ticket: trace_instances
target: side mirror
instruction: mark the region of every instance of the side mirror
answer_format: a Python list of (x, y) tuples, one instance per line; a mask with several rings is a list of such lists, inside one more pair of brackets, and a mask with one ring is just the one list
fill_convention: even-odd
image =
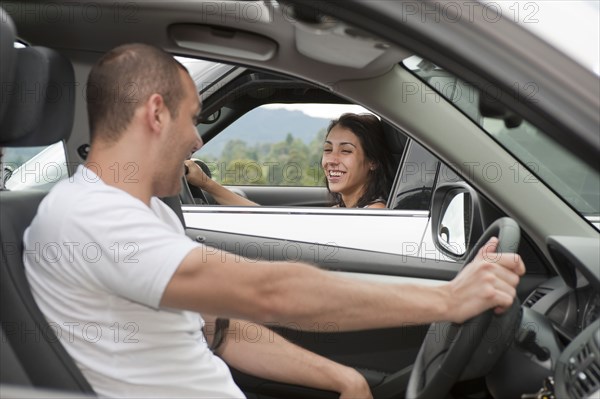
[(432, 206), (432, 237), (437, 249), (447, 256), (457, 260), (463, 258), (469, 250), (469, 245), (475, 241), (481, 233), (478, 228), (481, 224), (478, 208), (477, 194), (464, 182), (442, 184), (434, 190)]
[(456, 257), (461, 257), (466, 253), (467, 237), (469, 233), (467, 223), (469, 219), (467, 215), (469, 207), (470, 197), (468, 192), (456, 192), (455, 195), (449, 197), (447, 206), (441, 216), (441, 221), (435, 228), (437, 233), (436, 242), (448, 252)]

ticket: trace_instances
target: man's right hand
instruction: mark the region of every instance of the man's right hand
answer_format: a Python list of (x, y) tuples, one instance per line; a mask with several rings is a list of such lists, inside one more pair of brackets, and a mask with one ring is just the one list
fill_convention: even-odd
[(501, 313), (511, 306), (516, 295), (516, 287), (521, 277), (525, 272), (525, 266), (519, 255), (512, 253), (497, 253), (498, 239), (493, 237), (480, 250), (475, 259), (471, 262), (446, 286), (449, 299), (448, 304), (448, 320), (454, 322), (461, 323), (491, 308), (497, 313)]

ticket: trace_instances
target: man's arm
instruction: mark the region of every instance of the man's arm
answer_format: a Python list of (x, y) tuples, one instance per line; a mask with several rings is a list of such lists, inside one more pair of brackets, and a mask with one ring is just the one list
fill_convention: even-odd
[[(257, 377), (279, 382), (332, 391), (340, 393), (340, 398), (355, 398), (368, 399), (372, 397), (369, 387), (363, 376), (354, 369), (340, 364), (304, 349), (291, 343), (263, 325), (241, 320), (231, 320), (222, 345), (217, 349), (216, 354), (223, 358), (229, 366), (233, 367), (240, 371)], [(213, 328), (206, 328), (208, 342), (212, 342)], [(214, 325), (215, 317), (205, 317), (206, 326)]]
[(200, 312), (250, 320), (267, 324), (272, 322), (297, 323), (303, 328), (318, 323), (334, 322), (342, 330), (352, 330), (398, 326), (404, 324), (424, 324), (440, 320), (461, 322), (490, 308), (501, 311), (511, 305), (516, 293), (515, 288), (525, 269), (520, 257), (514, 254), (494, 254), (498, 239), (493, 239), (484, 247), (492, 256), (484, 256), (484, 250), (452, 281), (440, 286), (397, 285), (369, 283), (342, 278), (305, 264), (285, 262), (257, 262), (245, 260), (236, 255), (206, 247), (196, 248), (184, 259), (167, 286), (161, 301), (161, 306), (192, 310)]

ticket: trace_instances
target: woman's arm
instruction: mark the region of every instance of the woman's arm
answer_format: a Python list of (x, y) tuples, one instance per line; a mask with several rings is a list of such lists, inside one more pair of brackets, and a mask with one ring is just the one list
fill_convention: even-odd
[(185, 163), (188, 169), (186, 176), (188, 183), (198, 187), (207, 192), (213, 197), (218, 204), (223, 205), (246, 206), (256, 206), (259, 205), (245, 198), (234, 193), (210, 178), (202, 170), (193, 160), (186, 160)]

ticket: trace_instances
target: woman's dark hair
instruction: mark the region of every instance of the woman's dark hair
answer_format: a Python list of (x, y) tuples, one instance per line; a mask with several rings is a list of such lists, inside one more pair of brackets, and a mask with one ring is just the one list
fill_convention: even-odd
[[(392, 157), (387, 148), (383, 128), (379, 119), (375, 116), (371, 114), (363, 114), (345, 113), (337, 119), (332, 121), (328, 127), (326, 138), (335, 126), (340, 126), (353, 132), (359, 140), (367, 160), (374, 163), (376, 166), (373, 170), (369, 170), (365, 190), (355, 206), (358, 207), (364, 207), (375, 202), (380, 199), (387, 200), (394, 175), (393, 164)], [(335, 193), (330, 191), (334, 205), (342, 207), (347, 207), (343, 201), (340, 193)], [(326, 184), (329, 191), (329, 186), (326, 179)]]

